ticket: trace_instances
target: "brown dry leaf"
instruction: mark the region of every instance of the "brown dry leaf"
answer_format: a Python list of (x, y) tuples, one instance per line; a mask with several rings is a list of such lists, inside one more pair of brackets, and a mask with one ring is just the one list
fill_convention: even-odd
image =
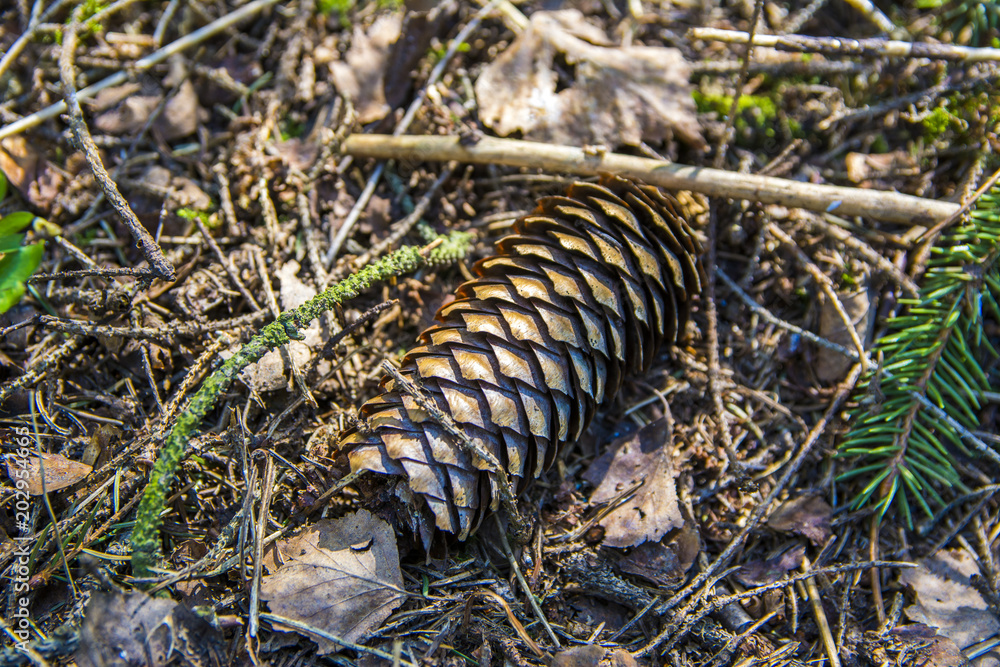
[[(520, 130), (527, 139), (579, 146), (604, 145), (613, 148), (623, 144), (638, 145), (643, 141), (658, 142), (673, 135), (696, 148), (704, 147), (689, 83), (690, 69), (678, 49), (640, 46), (611, 47), (602, 31), (587, 23), (579, 11), (572, 9), (552, 12), (540, 11), (533, 13), (528, 28), (480, 76), (474, 85), (482, 122), (503, 137)], [(560, 53), (575, 70), (573, 80), (561, 91), (554, 62)]]
[(758, 560), (749, 562), (740, 567), (733, 575), (740, 584), (749, 587), (762, 586), (776, 582), (790, 572), (799, 568), (802, 564), (805, 553), (805, 546), (800, 544), (774, 557), (762, 561)]
[(144, 127), (150, 116), (162, 101), (162, 95), (131, 95), (124, 98), (120, 104), (111, 107), (96, 116), (93, 122), (93, 126), (102, 133), (119, 136), (126, 135), (133, 135), (138, 132)]
[(774, 511), (767, 520), (767, 525), (776, 531), (791, 532), (805, 537), (817, 545), (825, 544), (831, 535), (831, 527), (832, 507), (820, 496), (802, 496), (785, 502)]
[[(904, 610), (910, 620), (937, 628), (939, 634), (949, 638), (960, 647), (965, 647), (985, 639), (1000, 631), (1000, 622), (991, 613), (985, 599), (969, 584), (972, 576), (980, 573), (974, 560), (963, 550), (941, 550), (931, 557), (920, 560), (918, 568), (902, 570), (900, 581), (915, 592), (915, 602)], [(971, 662), (977, 667), (1000, 667), (1000, 650), (995, 649)]]
[(919, 165), (916, 158), (905, 151), (894, 151), (889, 153), (871, 155), (852, 152), (847, 154), (845, 161), (848, 177), (851, 181), (868, 187), (877, 186), (876, 184), (865, 183), (871, 179), (883, 179), (888, 177), (910, 175), (919, 173)]
[[(859, 277), (859, 288), (851, 292), (839, 292), (838, 296), (848, 316), (854, 325), (861, 340), (866, 341), (871, 323), (872, 303), (868, 288), (868, 280), (865, 274)], [(820, 295), (819, 333), (821, 337), (854, 350), (854, 345), (846, 325), (833, 304), (825, 295)], [(855, 362), (842, 354), (823, 348), (816, 348), (817, 359), (815, 365), (816, 377), (823, 382), (838, 382), (842, 380)]]
[(640, 577), (655, 585), (668, 586), (676, 584), (686, 573), (693, 563), (700, 546), (700, 538), (695, 528), (685, 525), (674, 535), (670, 536), (659, 542), (646, 542), (631, 550), (628, 555), (618, 563), (618, 568), (623, 572)]
[(16, 486), (22, 482), (26, 483), (26, 490), (29, 495), (36, 496), (61, 490), (75, 484), (89, 475), (93, 467), (56, 454), (41, 453), (41, 465), (38, 456), (31, 456), (23, 459), (13, 456), (7, 456), (7, 473), (9, 478)]
[(104, 667), (108, 665), (160, 667), (181, 658), (181, 664), (201, 666), (225, 665), (224, 654), (216, 629), (207, 621), (184, 606), (166, 598), (153, 598), (141, 592), (123, 593), (119, 591), (94, 592), (86, 608), (80, 635), (80, 643), (75, 655), (76, 663), (81, 667)]
[(167, 100), (163, 113), (154, 121), (154, 128), (166, 142), (192, 135), (197, 131), (198, 123), (207, 120), (207, 114), (200, 104), (193, 83), (189, 79), (182, 82), (176, 93)]
[[(678, 504), (674, 480), (676, 473), (673, 466), (670, 444), (671, 429), (667, 419), (660, 419), (612, 445), (611, 450), (597, 459), (583, 476), (597, 487), (590, 499), (591, 504), (615, 500), (630, 488), (642, 483), (633, 496), (606, 516), (599, 524), (605, 529), (604, 545), (623, 548), (635, 546), (647, 541), (657, 541), (669, 531), (684, 524)], [(605, 467), (607, 474), (600, 474)]]
[(0, 140), (0, 169), (6, 176), (8, 180), (27, 202), (44, 213), (51, 211), (54, 202), (64, 189), (69, 175), (63, 170), (52, 164), (34, 147), (22, 137), (16, 136)]
[[(284, 562), (274, 573), (263, 577), (261, 594), (274, 614), (298, 620), (354, 643), (379, 625), (405, 598), (395, 537), (389, 524), (364, 509), (335, 520), (322, 520), (297, 536), (278, 543), (278, 550)], [(338, 645), (324, 639), (312, 637), (319, 645), (319, 654), (327, 654), (337, 650)]]
[(329, 64), (331, 76), (338, 91), (352, 100), (360, 123), (364, 124), (382, 119), (389, 113), (384, 91), (384, 81), (389, 50), (400, 36), (402, 17), (400, 12), (378, 18), (370, 27), (367, 33), (360, 27), (354, 27), (351, 45), (343, 61), (334, 61)]
[(607, 652), (604, 648), (598, 645), (590, 644), (586, 644), (569, 648), (558, 652), (552, 656), (551, 667), (597, 667)]

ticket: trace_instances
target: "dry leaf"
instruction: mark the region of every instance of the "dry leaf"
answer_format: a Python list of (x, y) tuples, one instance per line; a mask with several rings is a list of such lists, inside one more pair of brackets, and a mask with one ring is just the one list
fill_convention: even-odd
[(16, 136), (0, 140), (0, 169), (6, 176), (8, 180), (27, 202), (44, 213), (50, 212), (55, 201), (65, 188), (68, 174), (48, 161), (38, 150), (22, 137)]
[[(590, 500), (591, 504), (613, 501), (634, 486), (642, 484), (631, 498), (607, 515), (599, 524), (605, 529), (604, 545), (623, 548), (635, 546), (647, 541), (657, 541), (671, 529), (682, 526), (684, 522), (678, 505), (674, 481), (675, 475), (670, 448), (671, 427), (666, 419), (660, 419), (613, 445), (610, 451), (596, 460), (584, 477), (597, 486)], [(607, 466), (607, 473), (602, 476), (600, 471)]]
[(199, 121), (207, 119), (207, 115), (200, 105), (195, 89), (190, 80), (185, 80), (179, 87), (176, 93), (167, 100), (163, 113), (154, 121), (154, 127), (165, 141), (170, 141), (194, 134), (197, 130)]
[(617, 565), (620, 571), (640, 577), (655, 585), (664, 586), (675, 585), (681, 580), (693, 563), (700, 548), (700, 539), (697, 530), (685, 524), (677, 533), (660, 542), (646, 542), (631, 550)]
[(119, 136), (126, 135), (133, 135), (141, 131), (148, 121), (150, 116), (162, 101), (162, 95), (130, 95), (123, 99), (121, 103), (106, 110), (95, 117), (92, 125), (99, 131), (107, 134)]
[(848, 177), (852, 182), (861, 184), (865, 187), (877, 187), (878, 183), (865, 183), (871, 179), (882, 179), (894, 176), (910, 176), (920, 173), (917, 159), (905, 151), (894, 151), (889, 153), (872, 155), (853, 152), (847, 154), (845, 161)]
[(22, 459), (11, 455), (7, 456), (7, 475), (15, 485), (26, 481), (28, 494), (34, 496), (55, 492), (73, 485), (86, 477), (91, 472), (92, 467), (57, 454), (41, 453), (41, 466), (37, 455)]
[(763, 561), (758, 560), (749, 562), (740, 567), (733, 575), (740, 584), (749, 587), (762, 586), (776, 582), (790, 572), (797, 569), (801, 566), (805, 552), (805, 547), (800, 544), (781, 554)]
[[(264, 577), (261, 586), (261, 597), (268, 601), (271, 611), (280, 616), (298, 620), (352, 642), (357, 641), (379, 625), (405, 598), (395, 537), (389, 524), (365, 510), (335, 520), (322, 520), (294, 538), (277, 543), (284, 562), (274, 573)], [(321, 638), (313, 638), (320, 646), (319, 654), (327, 654), (338, 649), (338, 645)]]
[[(1000, 631), (1000, 622), (991, 613), (985, 600), (970, 584), (970, 577), (980, 573), (974, 560), (963, 550), (941, 550), (932, 557), (921, 560), (918, 568), (902, 570), (900, 581), (909, 587), (915, 592), (915, 603), (905, 609), (906, 616), (911, 620), (937, 628), (939, 634), (949, 638), (960, 647), (965, 647), (985, 639)], [(972, 662), (976, 667), (997, 667), (1000, 663), (1000, 650), (995, 649)]]
[[(852, 292), (839, 292), (838, 296), (846, 312), (862, 341), (866, 340), (872, 319), (871, 300), (868, 289), (868, 280), (866, 275), (859, 277), (860, 287)], [(820, 336), (832, 342), (854, 349), (854, 344), (846, 325), (834, 306), (824, 294), (820, 298), (819, 332)], [(823, 382), (837, 382), (842, 380), (855, 362), (844, 355), (824, 348), (818, 348), (815, 369), (817, 378)]]
[(384, 118), (389, 111), (384, 92), (384, 79), (389, 48), (399, 39), (403, 14), (396, 13), (378, 18), (370, 27), (367, 33), (359, 27), (354, 28), (351, 45), (343, 61), (334, 61), (329, 64), (331, 76), (338, 91), (352, 100), (360, 123), (368, 123)]
[(153, 598), (141, 592), (124, 593), (99, 591), (93, 593), (86, 609), (80, 635), (80, 644), (74, 656), (79, 667), (104, 667), (108, 665), (161, 667), (182, 658), (181, 664), (203, 666), (224, 664), (224, 654), (218, 638), (218, 631), (207, 621), (184, 606), (166, 598)]
[(606, 654), (606, 649), (598, 645), (590, 644), (586, 644), (565, 649), (556, 653), (552, 656), (551, 667), (597, 667)]
[(785, 502), (774, 511), (767, 520), (767, 525), (775, 530), (794, 533), (805, 537), (817, 545), (825, 544), (831, 535), (831, 525), (832, 509), (822, 497), (816, 496), (802, 496)]
[[(618, 47), (609, 45), (603, 32), (588, 23), (577, 9), (552, 12), (539, 11), (532, 14), (528, 28), (478, 77), (475, 87), (482, 122), (502, 136), (520, 131), (528, 139), (580, 146), (589, 145), (639, 145), (642, 141), (658, 142), (674, 134), (696, 148), (704, 147), (689, 83), (690, 69), (678, 49), (640, 46)], [(576, 72), (563, 90), (554, 63), (559, 53)]]

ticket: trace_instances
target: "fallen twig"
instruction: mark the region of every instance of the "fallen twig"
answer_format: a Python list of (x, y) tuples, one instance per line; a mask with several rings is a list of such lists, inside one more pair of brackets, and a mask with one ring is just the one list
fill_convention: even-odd
[(74, 13), (73, 21), (64, 31), (59, 61), (63, 93), (70, 118), (70, 125), (75, 138), (104, 194), (118, 214), (119, 218), (128, 228), (144, 257), (149, 263), (157, 277), (169, 281), (174, 279), (175, 273), (173, 266), (168, 262), (159, 246), (142, 224), (118, 189), (105, 168), (83, 117), (75, 84), (75, 68), (73, 64), (74, 53), (77, 43), (77, 33), (80, 27), (77, 18), (81, 10), (79, 7)]
[(750, 37), (747, 32), (712, 28), (692, 28), (687, 35), (692, 39), (710, 40), (733, 44), (745, 44), (751, 39), (754, 46), (769, 47), (784, 51), (843, 56), (855, 58), (871, 58), (904, 57), (968, 62), (1000, 62), (1000, 49), (984, 47), (980, 48), (946, 44), (920, 43), (880, 39), (848, 39), (837, 37), (815, 37), (800, 35), (776, 35), (756, 34)]
[(780, 178), (737, 173), (606, 152), (596, 152), (575, 147), (486, 137), (471, 145), (462, 145), (460, 137), (364, 135), (355, 134), (347, 138), (341, 150), (348, 155), (386, 159), (408, 159), (418, 161), (455, 161), (479, 164), (499, 164), (565, 173), (588, 175), (607, 173), (638, 179), (650, 184), (671, 189), (690, 190), (712, 196), (735, 198), (838, 214), (844, 216), (860, 216), (888, 222), (923, 225), (935, 223), (953, 214), (960, 207), (956, 203), (926, 199), (900, 193), (804, 183)]

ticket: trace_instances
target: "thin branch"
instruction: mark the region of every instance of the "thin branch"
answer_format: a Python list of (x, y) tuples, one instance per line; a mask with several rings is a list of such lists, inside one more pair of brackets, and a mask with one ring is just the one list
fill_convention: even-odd
[(77, 33), (81, 25), (76, 19), (79, 14), (79, 7), (74, 14), (74, 20), (64, 31), (59, 61), (63, 93), (70, 116), (70, 126), (78, 144), (103, 192), (118, 214), (122, 222), (127, 226), (145, 258), (153, 269), (157, 277), (169, 281), (174, 279), (175, 273), (174, 269), (164, 256), (159, 246), (138, 219), (104, 167), (97, 148), (85, 123), (75, 84), (75, 68), (73, 64), (74, 53), (77, 45)]
[(897, 193), (799, 182), (780, 178), (737, 173), (612, 153), (593, 154), (581, 148), (508, 139), (483, 138), (473, 145), (463, 146), (460, 137), (364, 135), (355, 134), (347, 138), (342, 149), (346, 155), (384, 159), (408, 159), (416, 161), (455, 161), (478, 164), (494, 164), (541, 169), (549, 172), (588, 175), (610, 173), (670, 189), (690, 190), (711, 196), (728, 197), (849, 216), (862, 216), (870, 219), (907, 224), (924, 225), (936, 223), (957, 211), (959, 204), (920, 198)]
[(774, 48), (783, 51), (842, 56), (853, 58), (881, 58), (896, 57), (925, 58), (935, 60), (961, 61), (967, 63), (1000, 61), (1000, 49), (967, 47), (947, 44), (919, 43), (880, 39), (850, 39), (838, 37), (814, 37), (799, 35), (772, 35), (756, 34), (751, 37), (747, 32), (710, 28), (693, 28), (687, 33), (690, 39), (712, 40), (732, 44), (746, 44), (749, 40), (755, 46)]

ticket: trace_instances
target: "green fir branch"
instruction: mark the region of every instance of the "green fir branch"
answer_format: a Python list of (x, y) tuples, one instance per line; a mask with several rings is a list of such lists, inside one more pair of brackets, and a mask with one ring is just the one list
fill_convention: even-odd
[(462, 231), (436, 237), (435, 242), (422, 249), (415, 246), (406, 246), (369, 265), (334, 285), (296, 309), (282, 313), (277, 320), (267, 325), (236, 354), (222, 364), (202, 385), (179, 416), (164, 442), (139, 506), (132, 536), (132, 556), (133, 574), (137, 577), (148, 577), (159, 558), (160, 544), (159, 530), (166, 499), (177, 469), (187, 451), (190, 438), (203, 419), (243, 369), (259, 360), (268, 352), (291, 341), (303, 339), (302, 330), (323, 313), (346, 300), (353, 298), (376, 283), (411, 273), (424, 264), (440, 264), (462, 257), (468, 249), (471, 235)]
[(984, 334), (984, 318), (1000, 319), (1000, 268), (997, 261), (1000, 250), (1000, 189), (994, 189), (979, 200), (969, 216), (946, 232), (932, 250), (918, 299), (900, 299), (907, 311), (887, 322), (887, 333), (875, 345), (885, 362), (862, 382), (858, 404), (850, 416), (850, 428), (836, 455), (853, 461), (850, 469), (838, 476), (838, 483), (850, 481), (861, 488), (851, 502), (852, 510), (871, 506), (880, 521), (892, 506), (898, 510), (912, 529), (913, 502), (928, 518), (947, 504), (944, 496), (951, 488), (965, 494), (970, 492), (956, 466), (956, 456), (973, 456), (955, 429), (917, 399), (923, 397), (966, 430), (978, 429), (982, 395), (991, 390), (983, 362), (997, 353)]

